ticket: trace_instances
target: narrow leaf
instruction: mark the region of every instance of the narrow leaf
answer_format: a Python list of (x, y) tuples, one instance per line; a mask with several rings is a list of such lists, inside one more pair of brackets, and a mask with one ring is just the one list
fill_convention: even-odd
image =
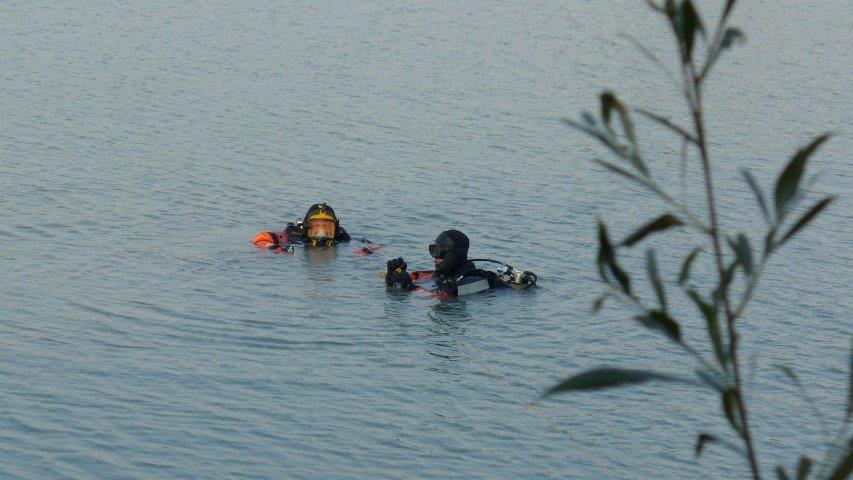
[(666, 127), (679, 135), (684, 139), (692, 143), (698, 143), (696, 137), (681, 126), (677, 125), (667, 118), (656, 114), (641, 108), (634, 108), (633, 110), (642, 115)]
[(585, 121), (588, 126), (595, 127), (596, 125), (596, 121), (592, 114), (591, 113), (587, 111), (583, 111), (581, 114), (581, 118)]
[(734, 6), (736, 2), (736, 0), (727, 0), (722, 16), (724, 21), (726, 17), (727, 18)]
[(611, 113), (618, 101), (615, 95), (610, 91), (604, 91), (600, 96), (600, 107), (601, 117), (606, 128), (613, 132), (611, 125)]
[(779, 241), (780, 246), (793, 236), (810, 222), (824, 209), (833, 201), (835, 197), (826, 197), (811, 207), (795, 224)]
[(661, 331), (669, 338), (676, 342), (681, 342), (681, 334), (679, 324), (665, 313), (657, 310), (652, 310), (646, 314), (636, 316), (635, 319), (648, 328)]
[(702, 451), (707, 444), (712, 443), (718, 441), (717, 437), (706, 433), (702, 433), (698, 436), (694, 451), (695, 455), (697, 458), (701, 455)]
[(605, 282), (609, 281), (604, 272), (603, 266), (606, 265), (612, 275), (618, 282), (623, 292), (627, 295), (631, 296), (630, 284), (630, 280), (628, 276), (619, 266), (616, 260), (615, 254), (615, 250), (608, 237), (605, 224), (599, 220), (599, 253), (598, 258), (599, 272)]
[(800, 181), (808, 159), (815, 150), (828, 139), (830, 134), (826, 133), (817, 137), (807, 146), (796, 153), (786, 167), (782, 172), (777, 180), (774, 192), (774, 200), (777, 222), (781, 222), (788, 210), (791, 201), (797, 193)]
[(810, 458), (806, 456), (802, 456), (798, 465), (796, 478), (799, 480), (804, 480), (807, 478), (813, 462)]
[(736, 432), (743, 437), (742, 426), (742, 422), (740, 421), (739, 412), (737, 404), (737, 397), (734, 389), (729, 389), (721, 393), (721, 398), (724, 412), (729, 423), (735, 432)]
[(693, 290), (688, 290), (687, 293), (697, 306), (705, 319), (707, 331), (713, 345), (715, 354), (721, 366), (725, 368), (728, 362), (723, 347), (722, 335), (719, 326), (716, 306), (705, 302), (699, 294)]
[(697, 437), (697, 441), (694, 450), (695, 455), (698, 457), (707, 446), (713, 443), (724, 447), (738, 455), (744, 456), (745, 454), (744, 449), (740, 446), (724, 438), (718, 437), (718, 436), (703, 432)]
[(663, 311), (667, 312), (667, 302), (664, 287), (659, 275), (654, 250), (648, 249), (646, 255), (646, 260), (647, 270), (651, 282), (658, 298), (659, 303)]
[(697, 32), (704, 32), (704, 28), (698, 14), (690, 0), (684, 0), (677, 12), (676, 16), (677, 34), (683, 46), (682, 51), (682, 63), (689, 63), (692, 59), (692, 54), (695, 38)]
[(619, 36), (628, 40), (648, 59), (657, 66), (665, 73), (671, 77), (675, 80), (674, 76), (667, 66), (650, 50), (637, 40), (630, 36), (621, 34)]
[(662, 231), (675, 226), (679, 226), (683, 225), (683, 222), (673, 215), (668, 213), (667, 213), (642, 226), (632, 234), (621, 242), (621, 246), (631, 246), (638, 242), (650, 234), (655, 232)]
[(753, 269), (753, 265), (752, 250), (747, 237), (742, 233), (738, 234), (736, 242), (734, 244), (734, 248), (738, 261), (741, 265), (747, 275), (752, 275)]
[(614, 138), (616, 134), (611, 126), (612, 112), (616, 111), (622, 125), (624, 134), (631, 146), (614, 144), (610, 146), (617, 155), (630, 161), (633, 166), (644, 176), (648, 176), (648, 171), (639, 154), (639, 147), (633, 123), (627, 108), (611, 91), (604, 91), (600, 97), (602, 119), (607, 130)]
[(744, 33), (740, 30), (736, 28), (727, 28), (724, 33), (723, 37), (719, 45), (718, 51), (720, 51), (731, 48), (735, 43), (744, 43), (746, 37)]
[(583, 124), (571, 119), (566, 118), (562, 118), (561, 121), (568, 126), (588, 135), (595, 138), (607, 147), (612, 148), (610, 140), (595, 126), (584, 123)]
[(776, 470), (776, 472), (778, 480), (789, 480), (788, 474), (787, 473), (784, 468), (784, 467), (777, 465)]
[(851, 474), (853, 471), (853, 446), (848, 442), (847, 448), (847, 452), (840, 460), (838, 464), (832, 472), (827, 478), (829, 480), (844, 480), (850, 478)]
[(745, 179), (745, 180), (752, 190), (755, 196), (763, 215), (764, 215), (765, 219), (770, 220), (770, 214), (766, 202), (765, 198), (761, 190), (756, 181), (752, 175), (748, 170), (744, 169), (743, 168), (742, 173)]
[(595, 313), (599, 312), (602, 308), (604, 304), (606, 297), (606, 295), (602, 295), (595, 300), (593, 304), (592, 311)]
[(799, 384), (799, 379), (795, 372), (789, 367), (784, 365), (778, 364), (774, 364), (773, 366), (783, 372), (790, 380), (796, 384)]
[(686, 257), (682, 266), (680, 272), (678, 280), (679, 285), (683, 285), (687, 281), (689, 277), (692, 264), (701, 249), (697, 247), (692, 250), (690, 254)]
[(570, 377), (549, 389), (545, 395), (578, 390), (593, 390), (642, 383), (651, 380), (674, 381), (684, 381), (679, 378), (664, 374), (643, 370), (602, 367), (584, 372)]
[(645, 184), (642, 180), (632, 173), (612, 163), (603, 160), (595, 159), (594, 161), (600, 165), (614, 172), (638, 183)]

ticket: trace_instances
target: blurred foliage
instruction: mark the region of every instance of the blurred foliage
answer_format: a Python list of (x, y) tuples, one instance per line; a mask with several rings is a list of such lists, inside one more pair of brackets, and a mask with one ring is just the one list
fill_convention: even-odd
[[(800, 204), (805, 196), (802, 180), (811, 157), (830, 136), (822, 133), (791, 157), (777, 177), (769, 203), (761, 186), (747, 169), (742, 171), (746, 183), (752, 192), (766, 226), (756, 247), (747, 232), (729, 234), (720, 229), (703, 110), (703, 84), (723, 53), (746, 38), (741, 30), (727, 25), (737, 0), (725, 0), (716, 28), (710, 33), (692, 0), (645, 1), (667, 23), (676, 41), (683, 93), (692, 121), (688, 128), (655, 113), (626, 105), (611, 90), (601, 93), (598, 118), (586, 111), (579, 121), (564, 118), (563, 122), (599, 141), (615, 155), (615, 161), (595, 160), (599, 165), (655, 193), (669, 210), (643, 224), (618, 243), (613, 241), (604, 221), (598, 220), (597, 270), (607, 289), (594, 303), (593, 310), (599, 311), (608, 297), (629, 303), (638, 311), (633, 319), (645, 327), (661, 333), (695, 359), (698, 382), (672, 374), (633, 369), (601, 367), (576, 374), (553, 386), (545, 395), (625, 386), (650, 381), (687, 382), (712, 388), (719, 395), (720, 409), (731, 431), (727, 435), (699, 432), (694, 450), (697, 457), (713, 443), (745, 458), (754, 479), (762, 478), (742, 383), (738, 323), (770, 258), (828, 207), (835, 198), (829, 195), (802, 209)], [(647, 279), (654, 298), (642, 298), (635, 286), (640, 279), (620, 264), (619, 255), (626, 255), (651, 234), (660, 234), (675, 228), (692, 228), (710, 241), (714, 251), (707, 253), (697, 246), (684, 257), (678, 277), (672, 283), (696, 307), (705, 326), (713, 359), (709, 359), (683, 339), (680, 321), (669, 312), (670, 295), (660, 274), (654, 249), (645, 252)], [(666, 192), (667, 185), (653, 176), (640, 149), (632, 115), (638, 115), (674, 133), (682, 143), (682, 155), (694, 152), (701, 162), (703, 182), (700, 192), (708, 211), (698, 214)], [(853, 410), (853, 345), (851, 341), (851, 361), (847, 408), (839, 431), (832, 436), (792, 368), (778, 366), (814, 411), (826, 440), (827, 452), (818, 462), (804, 455), (789, 468), (781, 465), (775, 468), (778, 479), (840, 479), (849, 477), (853, 463), (853, 442), (847, 433)], [(695, 261), (710, 261), (714, 267), (702, 283), (715, 286), (707, 292), (700, 291), (690, 280)], [(636, 45), (659, 66), (664, 65), (647, 47)], [(735, 289), (735, 277), (742, 278)]]

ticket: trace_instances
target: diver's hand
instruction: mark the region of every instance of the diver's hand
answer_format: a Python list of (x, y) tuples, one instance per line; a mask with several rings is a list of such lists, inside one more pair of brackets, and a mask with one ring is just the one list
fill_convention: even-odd
[(406, 262), (401, 258), (396, 258), (387, 262), (387, 270), (385, 280), (386, 285), (408, 290), (414, 287), (414, 284), (406, 270), (407, 266)]
[(387, 270), (389, 274), (396, 270), (406, 271), (407, 265), (403, 258), (399, 257), (398, 258), (387, 261)]

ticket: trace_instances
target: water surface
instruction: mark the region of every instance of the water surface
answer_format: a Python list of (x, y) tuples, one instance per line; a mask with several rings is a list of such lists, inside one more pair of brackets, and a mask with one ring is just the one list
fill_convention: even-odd
[[(538, 395), (564, 375), (602, 364), (690, 373), (694, 365), (667, 342), (631, 322), (630, 312), (614, 305), (595, 317), (587, 310), (600, 289), (593, 266), (596, 215), (622, 235), (662, 208), (654, 199), (590, 164), (601, 149), (558, 121), (596, 107), (596, 95), (607, 86), (623, 93), (627, 101), (683, 119), (668, 78), (617, 34), (631, 34), (667, 59), (672, 46), (662, 24), (639, 2), (409, 2), (294, 2), (193, 4), (102, 2), (98, 4), (6, 2), (0, 9), (0, 253), (0, 477), (30, 479), (93, 478), (736, 478), (746, 474), (741, 460), (713, 447), (699, 462), (691, 454), (698, 431), (726, 432), (714, 394), (683, 386), (661, 385), (543, 400)], [(743, 325), (754, 419), (764, 461), (792, 465), (801, 453), (820, 454), (821, 429), (771, 364), (794, 366), (832, 426), (841, 418), (850, 335), (851, 193), (850, 81), (851, 10), (837, 2), (745, 2), (734, 18), (750, 40), (725, 57), (708, 87), (709, 126), (725, 225), (755, 233), (761, 221), (737, 170), (747, 164), (766, 187), (792, 152), (826, 129), (836, 133), (809, 168), (819, 176), (810, 195), (840, 194), (830, 212), (775, 259)], [(521, 294), (492, 294), (447, 303), (386, 292), (377, 276), (390, 256), (404, 256), (414, 269), (430, 265), (426, 245), (445, 228), (459, 228), (471, 237), (473, 256), (497, 257), (538, 273), (542, 288)], [(387, 244), (385, 256), (356, 258), (345, 248), (283, 256), (254, 251), (249, 242), (256, 231), (279, 228), (319, 200), (331, 203), (352, 235)], [(678, 147), (669, 134), (642, 126), (654, 171), (671, 174), (673, 193), (701, 209), (701, 200), (687, 196), (700, 177), (694, 160), (680, 181)], [(676, 275), (675, 259), (689, 252), (688, 235), (674, 235), (659, 254), (670, 279)], [(704, 345), (703, 328), (682, 298), (674, 301), (690, 341)], [(641, 273), (641, 249), (633, 262)]]

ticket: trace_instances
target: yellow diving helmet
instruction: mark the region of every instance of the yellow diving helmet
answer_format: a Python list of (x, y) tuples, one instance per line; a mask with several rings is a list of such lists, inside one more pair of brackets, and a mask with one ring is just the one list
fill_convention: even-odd
[(306, 242), (313, 246), (322, 245), (331, 245), (334, 241), (338, 226), (338, 220), (335, 215), (333, 209), (324, 203), (312, 205), (306, 214), (303, 223), (304, 235)]

